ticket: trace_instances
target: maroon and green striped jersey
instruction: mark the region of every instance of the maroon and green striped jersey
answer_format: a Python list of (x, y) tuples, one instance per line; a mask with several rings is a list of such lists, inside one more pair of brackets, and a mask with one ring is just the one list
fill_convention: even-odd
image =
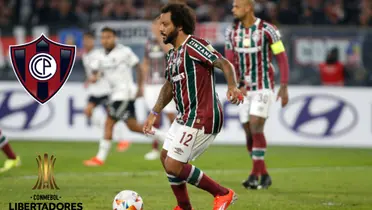
[(167, 53), (166, 58), (167, 63), (165, 77), (172, 84), (173, 98), (175, 102), (178, 113), (177, 121), (182, 124), (191, 127), (199, 129), (204, 129), (204, 132), (209, 134), (214, 133), (219, 133), (223, 123), (223, 117), (222, 106), (219, 100), (218, 95), (215, 90), (215, 80), (213, 62), (222, 56), (206, 41), (190, 34), (183, 44), (177, 49), (172, 49)]
[(272, 55), (270, 46), (275, 43), (281, 40), (279, 32), (275, 26), (258, 18), (250, 28), (245, 28), (240, 21), (235, 22), (232, 27), (228, 27), (226, 31), (226, 38), (225, 49), (234, 51), (234, 59), (233, 63), (239, 80), (245, 80), (248, 85), (248, 90), (274, 89), (274, 72), (275, 70), (272, 64)]
[(148, 39), (146, 44), (145, 47), (145, 52), (144, 56), (148, 59), (149, 63), (149, 68), (148, 75), (146, 75), (146, 84), (164, 84), (164, 80), (165, 66), (166, 65), (165, 58), (165, 54), (161, 46), (158, 42), (156, 38), (152, 36)]

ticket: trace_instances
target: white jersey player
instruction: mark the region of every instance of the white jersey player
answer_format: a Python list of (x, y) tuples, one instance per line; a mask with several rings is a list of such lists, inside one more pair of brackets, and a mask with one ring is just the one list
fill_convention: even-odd
[(88, 118), (92, 118), (93, 109), (98, 106), (102, 105), (106, 106), (107, 101), (110, 90), (110, 87), (107, 81), (103, 79), (96, 80), (93, 84), (92, 78), (92, 74), (95, 69), (98, 69), (99, 62), (98, 60), (102, 54), (102, 50), (94, 48), (94, 42), (95, 38), (93, 33), (89, 32), (84, 34), (84, 52), (82, 56), (82, 60), (86, 75), (86, 79), (85, 86), (87, 87), (88, 95), (88, 101), (87, 105), (85, 109), (85, 114)]
[[(90, 166), (98, 166), (104, 164), (105, 161), (111, 146), (113, 128), (117, 121), (122, 120), (126, 123), (127, 127), (132, 131), (140, 133), (142, 132), (142, 125), (139, 125), (135, 117), (135, 108), (134, 103), (136, 98), (143, 95), (143, 72), (138, 58), (130, 48), (116, 43), (116, 33), (112, 28), (104, 27), (101, 32), (101, 43), (104, 49), (102, 49), (102, 54), (99, 59), (98, 69), (92, 74), (95, 75), (94, 80), (98, 80), (98, 78), (102, 77), (107, 81), (111, 88), (108, 103), (108, 115), (105, 124), (104, 138), (100, 141), (99, 150), (96, 156), (84, 162), (85, 165)], [(138, 88), (137, 89), (133, 80), (132, 69), (136, 69), (137, 73), (137, 84)], [(154, 137), (164, 139), (164, 135), (156, 129)]]

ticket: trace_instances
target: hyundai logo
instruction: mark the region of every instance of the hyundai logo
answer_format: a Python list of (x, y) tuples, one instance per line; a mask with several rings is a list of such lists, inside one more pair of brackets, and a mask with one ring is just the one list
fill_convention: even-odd
[(297, 134), (309, 137), (323, 138), (336, 136), (344, 134), (348, 132), (355, 127), (358, 118), (357, 111), (354, 106), (338, 96), (323, 94), (315, 94), (313, 95), (305, 95), (296, 97), (280, 112), (280, 119), (285, 126)]
[(24, 90), (6, 90), (0, 92), (0, 127), (5, 130), (10, 130), (15, 131), (35, 129), (40, 128), (47, 124), (52, 118), (54, 114), (54, 110), (51, 102), (45, 105), (41, 105), (27, 94)]

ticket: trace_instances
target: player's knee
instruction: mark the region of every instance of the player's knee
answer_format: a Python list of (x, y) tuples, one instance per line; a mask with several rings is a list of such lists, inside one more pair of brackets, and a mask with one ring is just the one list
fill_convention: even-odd
[(262, 133), (264, 129), (264, 123), (263, 123), (258, 120), (259, 121), (251, 122), (250, 123), (249, 130), (251, 134)]
[(112, 130), (114, 126), (116, 121), (111, 117), (107, 117), (106, 121), (105, 122), (105, 129), (108, 130)]
[(183, 165), (183, 163), (179, 162), (169, 158), (166, 158), (165, 161), (165, 165), (164, 163), (166, 173), (170, 175), (172, 175), (178, 177), (180, 175)]

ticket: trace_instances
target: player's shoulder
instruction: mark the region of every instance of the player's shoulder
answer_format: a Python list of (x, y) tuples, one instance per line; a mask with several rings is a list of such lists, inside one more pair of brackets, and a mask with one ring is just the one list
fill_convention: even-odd
[(93, 49), (92, 50), (88, 52), (84, 52), (82, 55), (83, 58), (86, 59), (94, 58), (98, 56), (104, 52), (100, 50), (102, 49), (96, 48), (95, 48)]
[(264, 20), (261, 20), (263, 25), (263, 29), (269, 31), (277, 31), (278, 29), (278, 27), (274, 24)]
[(200, 44), (206, 46), (210, 45), (210, 42), (207, 40), (203, 39), (203, 38), (192, 35), (191, 35), (187, 42), (187, 45), (191, 45)]
[(91, 52), (91, 54), (93, 57), (102, 55), (104, 53), (104, 49), (102, 48), (94, 48)]
[(115, 46), (116, 51), (127, 52), (132, 50), (130, 47), (122, 44), (117, 44), (116, 48)]
[(274, 40), (272, 41), (279, 41), (281, 38), (281, 34), (278, 29), (276, 25), (273, 24), (266, 21), (261, 20), (263, 21), (263, 30), (265, 33), (265, 35), (270, 37)]

